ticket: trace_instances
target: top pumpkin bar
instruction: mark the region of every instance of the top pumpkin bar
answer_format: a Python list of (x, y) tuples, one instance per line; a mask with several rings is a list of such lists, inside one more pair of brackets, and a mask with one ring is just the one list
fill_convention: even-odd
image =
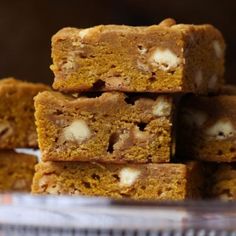
[(223, 83), (225, 45), (224, 40), (221, 34), (217, 29), (210, 25), (196, 25), (176, 24), (174, 20), (170, 19), (166, 19), (158, 25), (146, 27), (136, 27), (120, 25), (101, 25), (86, 29), (66, 28), (59, 31), (52, 39), (52, 52), (53, 64), (51, 68), (56, 76), (53, 85), (54, 89), (67, 93), (85, 91), (113, 91), (111, 90), (130, 92), (157, 92), (161, 93), (184, 92), (202, 93), (215, 92)]

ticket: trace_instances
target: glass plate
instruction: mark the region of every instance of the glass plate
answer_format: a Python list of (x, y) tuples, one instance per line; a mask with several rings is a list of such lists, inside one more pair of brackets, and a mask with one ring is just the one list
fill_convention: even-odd
[(213, 236), (212, 232), (232, 232), (236, 235), (234, 231), (236, 228), (236, 202), (206, 201), (159, 202), (131, 201), (121, 200), (123, 201), (116, 201), (104, 198), (89, 197), (53, 196), (34, 196), (27, 194), (4, 194), (0, 196), (0, 221), (1, 229), (8, 229), (20, 227), (31, 229), (33, 228), (39, 231), (44, 229), (57, 230), (72, 230), (74, 233), (77, 230), (85, 230), (88, 234), (88, 230), (94, 230), (97, 232), (105, 231), (114, 234), (115, 230), (123, 233), (128, 231), (148, 233), (153, 232), (168, 232), (172, 234), (184, 232), (188, 232), (189, 236), (196, 232), (209, 232)]

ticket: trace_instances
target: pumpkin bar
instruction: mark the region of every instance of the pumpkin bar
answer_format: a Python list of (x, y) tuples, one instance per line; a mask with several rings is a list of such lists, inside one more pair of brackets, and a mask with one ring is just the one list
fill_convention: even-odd
[(235, 110), (236, 104), (236, 96), (232, 95), (219, 95), (209, 97), (203, 96), (199, 97), (193, 96), (186, 96), (182, 101), (179, 116), (179, 126), (177, 134), (177, 155), (190, 157), (206, 161), (219, 162), (236, 162), (236, 114)]
[(34, 113), (34, 104), (33, 97), (39, 92), (48, 89), (47, 85), (40, 84), (36, 84), (25, 82), (12, 78), (0, 79), (0, 149), (8, 149), (26, 147), (37, 147), (37, 136), (35, 124)]
[(210, 168), (209, 185), (209, 198), (212, 198), (224, 200), (236, 200), (236, 165), (234, 164), (224, 164), (222, 163)]
[(25, 191), (30, 192), (31, 188), (32, 181), (35, 170), (34, 169), (37, 162), (37, 160), (36, 156), (31, 155), (22, 153), (16, 153), (15, 151), (11, 150), (1, 150), (0, 153), (0, 192), (19, 191)]
[(152, 94), (136, 94), (126, 95), (120, 92), (106, 92), (99, 95), (91, 94), (91, 96), (82, 94), (77, 98), (66, 96), (56, 92), (46, 91), (37, 95), (35, 99), (35, 105), (36, 111), (35, 115), (39, 141), (39, 146), (42, 152), (42, 159), (45, 161), (92, 161), (121, 163), (128, 162), (136, 163), (159, 162), (169, 162), (171, 153), (172, 114), (174, 105), (171, 97), (167, 96)]
[(53, 88), (66, 93), (93, 90), (110, 91), (139, 92), (155, 92), (162, 93), (183, 92), (206, 93), (210, 91), (215, 92), (223, 82), (225, 45), (224, 40), (221, 34), (216, 28), (211, 25), (198, 25), (176, 24), (174, 20), (170, 19), (166, 19), (158, 25), (154, 25), (146, 27), (136, 27), (120, 25), (101, 25), (86, 29), (68, 28), (64, 28), (54, 35), (52, 39), (52, 54), (53, 64), (51, 68), (54, 73), (55, 77)]
[[(196, 163), (192, 164), (189, 169), (188, 165), (180, 164), (132, 164), (105, 164), (78, 162), (42, 162), (37, 165), (32, 187), (32, 193), (37, 194), (63, 194), (76, 195), (99, 196), (118, 198), (128, 198), (144, 200), (182, 200), (188, 198), (199, 198), (201, 194), (199, 187), (201, 183), (192, 180), (197, 177), (192, 172), (199, 173), (200, 164)], [(195, 182), (194, 188), (190, 184)]]

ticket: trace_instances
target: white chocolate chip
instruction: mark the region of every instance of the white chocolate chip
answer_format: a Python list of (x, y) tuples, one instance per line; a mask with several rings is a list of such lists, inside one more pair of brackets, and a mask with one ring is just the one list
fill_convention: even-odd
[(196, 87), (198, 88), (202, 85), (203, 79), (202, 71), (200, 70), (198, 70), (195, 76), (195, 79), (194, 79)]
[(207, 114), (201, 111), (191, 109), (191, 110), (189, 109), (187, 110), (185, 110), (183, 114), (183, 118), (186, 123), (190, 126), (194, 126), (194, 125), (198, 127), (200, 127), (206, 122), (208, 117)]
[(171, 113), (171, 105), (169, 101), (164, 97), (163, 96), (159, 96), (156, 101), (156, 103), (153, 107), (152, 113), (156, 116), (169, 116)]
[(78, 98), (79, 97), (79, 93), (73, 93), (71, 94), (74, 98)]
[(67, 141), (74, 141), (80, 143), (81, 143), (87, 139), (90, 138), (91, 134), (91, 132), (88, 126), (84, 120), (76, 120), (72, 122), (71, 125), (65, 128), (64, 127), (63, 133), (64, 139)]
[(234, 127), (230, 121), (225, 121), (222, 120), (218, 121), (212, 126), (206, 130), (206, 134), (209, 136), (215, 137), (216, 139), (221, 140), (231, 137), (234, 135), (235, 135), (235, 131)]
[(121, 187), (129, 187), (133, 185), (137, 179), (140, 174), (141, 174), (140, 170), (134, 169), (135, 168), (125, 167), (127, 168), (123, 168), (120, 172), (119, 175), (120, 179), (120, 183), (119, 183)]
[(214, 90), (216, 88), (217, 82), (218, 79), (216, 75), (214, 75), (209, 79), (208, 83), (208, 87), (210, 90)]
[(73, 62), (69, 60), (67, 62), (63, 64), (62, 69), (65, 70), (72, 70), (74, 67), (74, 62)]
[(181, 61), (179, 57), (172, 51), (169, 49), (163, 49), (157, 48), (154, 52), (150, 58), (151, 63), (155, 66), (157, 65), (161, 70), (166, 71), (167, 71), (174, 68), (178, 67)]
[(74, 52), (69, 52), (71, 53), (68, 53), (66, 61), (62, 61), (62, 65), (61, 66), (63, 70), (70, 70), (74, 69), (75, 65), (75, 57), (76, 57)]
[(218, 40), (214, 40), (212, 44), (216, 55), (218, 58), (222, 58), (223, 54), (223, 50)]
[(72, 41), (72, 46), (77, 47), (83, 48), (86, 46), (82, 43), (81, 42), (81, 41), (77, 39), (78, 40)]
[(91, 29), (89, 27), (88, 29), (84, 29), (79, 32), (79, 37), (82, 39), (88, 35)]

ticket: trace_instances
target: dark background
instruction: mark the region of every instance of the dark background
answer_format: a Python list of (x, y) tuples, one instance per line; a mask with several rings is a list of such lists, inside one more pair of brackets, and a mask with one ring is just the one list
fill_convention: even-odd
[(72, 26), (81, 28), (101, 24), (118, 24), (141, 25), (148, 25), (157, 23), (168, 16), (174, 18), (180, 23), (192, 23), (196, 24), (207, 23), (213, 24), (223, 32), (228, 46), (227, 51), (226, 77), (229, 82), (234, 82), (234, 65), (236, 65), (236, 1), (232, 0), (219, 1), (207, 0), (175, 0), (171, 1), (163, 0), (118, 0), (92, 1), (86, 0), (82, 1), (74, 0), (69, 1), (53, 0), (44, 0), (40, 1), (28, 0), (4, 0), (0, 2), (0, 77), (13, 76), (24, 80), (45, 82), (51, 84), (53, 79), (53, 75), (48, 67), (51, 63), (50, 52), (50, 42), (51, 36), (61, 28), (67, 26)]

